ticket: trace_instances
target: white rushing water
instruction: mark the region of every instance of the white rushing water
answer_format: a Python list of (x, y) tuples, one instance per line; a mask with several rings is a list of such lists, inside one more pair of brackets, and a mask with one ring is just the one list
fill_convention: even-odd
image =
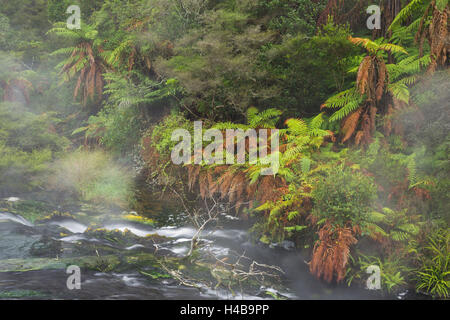
[(30, 226), (30, 227), (34, 226), (32, 223), (20, 216), (15, 215), (10, 213), (5, 212), (1, 212), (0, 215), (0, 220), (9, 220), (23, 225)]
[(16, 197), (8, 197), (10, 198), (6, 198), (3, 200), (10, 202), (16, 202), (20, 200), (20, 198)]
[(156, 232), (152, 229), (148, 229), (144, 227), (139, 228), (135, 226), (127, 224), (116, 223), (114, 224), (108, 224), (104, 226), (105, 229), (110, 231), (113, 230), (119, 230), (123, 232), (127, 230), (136, 235), (140, 237), (145, 237), (149, 235), (153, 234)]
[(88, 227), (85, 225), (76, 221), (72, 220), (65, 220), (61, 221), (53, 221), (48, 224), (55, 225), (56, 225), (64, 228), (73, 233), (84, 233), (87, 229)]

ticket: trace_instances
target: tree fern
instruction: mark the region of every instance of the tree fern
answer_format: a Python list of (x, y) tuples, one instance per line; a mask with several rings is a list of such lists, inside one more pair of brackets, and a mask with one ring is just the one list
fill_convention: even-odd
[(69, 39), (74, 45), (56, 50), (51, 55), (64, 55), (68, 57), (62, 63), (58, 65), (64, 75), (63, 81), (69, 81), (78, 74), (78, 78), (74, 90), (74, 98), (78, 97), (81, 92), (82, 96), (82, 101), (85, 106), (90, 101), (99, 101), (103, 93), (103, 73), (106, 69), (106, 65), (104, 61), (98, 54), (102, 51), (98, 44), (97, 32), (93, 26), (83, 24), (80, 30), (75, 29), (71, 30), (67, 28), (64, 23), (56, 23), (52, 29), (48, 31), (48, 34), (54, 34), (59, 37)]
[[(405, 102), (409, 102), (409, 92), (406, 84), (407, 80), (389, 85), (389, 69), (397, 71), (397, 77), (403, 75), (401, 67), (392, 66), (388, 67), (384, 61), (384, 53), (388, 52), (392, 54), (402, 55), (402, 59), (408, 52), (402, 47), (392, 43), (385, 43), (383, 39), (373, 41), (369, 39), (349, 37), (349, 41), (365, 48), (368, 54), (362, 60), (358, 68), (355, 87), (349, 89), (339, 93), (329, 98), (322, 106), (329, 108), (338, 108), (338, 110), (332, 114), (329, 121), (341, 121), (342, 143), (354, 136), (356, 144), (362, 143), (369, 144), (372, 140), (372, 135), (375, 130), (375, 119), (376, 113), (380, 110), (385, 110), (378, 104), (383, 103), (383, 97), (389, 98), (389, 93), (398, 99)], [(359, 120), (364, 118), (364, 122)]]

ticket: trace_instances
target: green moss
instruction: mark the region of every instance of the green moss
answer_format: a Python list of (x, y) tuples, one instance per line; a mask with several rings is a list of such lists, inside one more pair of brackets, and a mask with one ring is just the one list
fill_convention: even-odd
[(12, 291), (0, 291), (0, 299), (22, 298), (33, 297), (45, 297), (45, 295), (39, 292), (30, 290), (14, 290)]
[(65, 212), (53, 211), (52, 213), (36, 220), (37, 223), (43, 223), (48, 222), (53, 220), (62, 219), (75, 219), (75, 217), (71, 214), (69, 212)]
[(64, 269), (68, 265), (68, 261), (62, 259), (58, 260), (53, 259), (49, 258), (33, 258), (29, 259), (14, 259), (0, 260), (0, 272), (22, 272), (38, 270), (55, 269)]
[(109, 271), (111, 271), (121, 263), (120, 259), (115, 255), (106, 255), (99, 258), (99, 256), (89, 256), (57, 259), (51, 258), (40, 258), (18, 259), (14, 259), (0, 260), (0, 272), (23, 272), (41, 270), (60, 269), (64, 269), (68, 266), (73, 265), (77, 265), (92, 270), (98, 270), (101, 265), (101, 262), (107, 261)]
[(148, 272), (140, 271), (140, 273), (155, 280), (155, 279), (166, 278), (172, 278), (172, 276), (166, 273), (160, 273), (156, 271)]
[(87, 269), (93, 270), (101, 272), (110, 272), (114, 270), (119, 266), (121, 262), (119, 258), (115, 255), (102, 256), (98, 255), (97, 257), (91, 257), (87, 260), (83, 260), (83, 262), (82, 266)]
[(21, 200), (16, 202), (0, 201), (0, 210), (2, 210), (16, 214), (33, 223), (48, 216), (49, 212), (53, 212), (53, 207), (45, 203), (41, 202), (24, 200)]
[(152, 219), (148, 218), (135, 214), (127, 214), (122, 216), (123, 219), (129, 221), (135, 222), (146, 225), (151, 225), (151, 226), (155, 225), (155, 221)]

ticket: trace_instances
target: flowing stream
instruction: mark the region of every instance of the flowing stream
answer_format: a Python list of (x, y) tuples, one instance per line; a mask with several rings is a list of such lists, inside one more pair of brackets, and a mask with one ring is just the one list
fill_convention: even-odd
[[(206, 270), (182, 260), (190, 249), (191, 239), (196, 231), (189, 223), (183, 212), (177, 212), (176, 208), (164, 209), (164, 205), (155, 205), (156, 210), (145, 215), (145, 220), (132, 219), (136, 213), (78, 203), (65, 207), (12, 196), (0, 202), (0, 299), (275, 299), (377, 299), (383, 297), (378, 293), (360, 288), (324, 284), (313, 278), (310, 274), (304, 257), (294, 249), (293, 243), (285, 242), (279, 245), (268, 245), (252, 241), (247, 231), (249, 223), (223, 214), (220, 219), (220, 226), (204, 230), (201, 236), (202, 247), (199, 254), (225, 260), (242, 254), (259, 263), (278, 266), (284, 271), (276, 285), (262, 284), (230, 292), (226, 284), (215, 286), (219, 282)], [(66, 283), (69, 276), (66, 272), (67, 265), (78, 265), (81, 269), (81, 290), (68, 290)], [(184, 285), (159, 265), (157, 261), (167, 261), (167, 268), (179, 271), (197, 286)], [(48, 218), (36, 219), (36, 213), (48, 212)], [(393, 298), (405, 298), (408, 294), (404, 293)]]

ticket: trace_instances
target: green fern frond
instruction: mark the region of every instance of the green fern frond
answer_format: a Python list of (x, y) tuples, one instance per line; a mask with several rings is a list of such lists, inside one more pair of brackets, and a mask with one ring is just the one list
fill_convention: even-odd
[(413, 75), (419, 73), (430, 64), (431, 58), (429, 54), (427, 54), (420, 58), (416, 55), (411, 56), (404, 59), (400, 61), (396, 64), (388, 64), (387, 68), (391, 81), (395, 81), (403, 76), (409, 75)]
[(71, 54), (72, 52), (76, 51), (76, 47), (68, 47), (66, 48), (61, 48), (57, 50), (56, 50), (49, 55), (51, 56), (62, 55), (66, 55), (66, 56)]
[(414, 153), (408, 157), (407, 160), (408, 178), (410, 185), (410, 187), (417, 182), (417, 173), (415, 157), (417, 155)]
[(295, 118), (291, 118), (284, 121), (287, 126), (290, 133), (290, 134), (297, 135), (307, 135), (308, 131), (308, 126), (304, 120)]
[(410, 223), (406, 223), (406, 224), (399, 225), (397, 228), (402, 231), (403, 231), (412, 235), (416, 235), (419, 233), (420, 229), (420, 227), (414, 224)]
[(323, 117), (323, 113), (321, 113), (316, 116), (310, 121), (309, 126), (312, 129), (320, 129), (324, 121)]
[(368, 213), (367, 216), (368, 221), (372, 222), (377, 223), (385, 221), (386, 217), (387, 216), (383, 214), (375, 211), (372, 211)]
[(64, 26), (65, 27), (57, 27), (50, 29), (47, 33), (48, 35), (53, 34), (71, 39), (75, 39), (79, 38), (80, 34), (81, 33), (71, 30)]
[(129, 49), (132, 44), (131, 40), (128, 39), (122, 42), (111, 52), (106, 61), (111, 65), (117, 65), (120, 61), (121, 58), (125, 51)]
[(435, 4), (437, 9), (441, 12), (443, 12), (448, 4), (448, 0), (436, 0)]
[(237, 124), (232, 122), (220, 122), (222, 123), (218, 123), (214, 124), (213, 128), (216, 129), (220, 130), (233, 129), (240, 129), (245, 130), (249, 128), (249, 126), (241, 124)]
[(291, 161), (300, 157), (303, 151), (307, 150), (307, 146), (303, 145), (298, 145), (296, 146), (292, 146), (287, 150), (284, 153), (282, 157), (283, 162), (286, 162), (284, 163)]
[(314, 129), (310, 130), (310, 135), (314, 137), (324, 137), (329, 136), (331, 135), (330, 131), (325, 130), (321, 129)]
[(356, 88), (353, 87), (353, 88), (343, 91), (327, 99), (324, 104), (324, 107), (331, 108), (341, 108), (350, 103), (356, 101), (361, 102), (363, 97), (360, 95)]
[(388, 91), (397, 99), (406, 103), (409, 103), (410, 95), (410, 94), (409, 90), (406, 84), (401, 81), (394, 83), (388, 85)]
[(247, 109), (247, 116), (248, 122), (250, 121), (258, 114), (259, 110), (255, 107), (251, 107)]
[(402, 47), (401, 46), (390, 43), (386, 43), (379, 46), (379, 50), (382, 50), (387, 52), (396, 53), (401, 53), (408, 54), (408, 52)]
[[(409, 41), (410, 43), (414, 41), (414, 36), (417, 32), (418, 31), (421, 20), (421, 18), (418, 18), (406, 26), (399, 26), (394, 29), (392, 33), (392, 36), (390, 40), (391, 42), (396, 44), (405, 43)], [(425, 21), (424, 26), (428, 25), (428, 21)]]
[(408, 239), (409, 237), (408, 233), (407, 232), (399, 231), (391, 231), (390, 233), (390, 237), (395, 241), (404, 241)]
[(370, 235), (375, 234), (379, 234), (383, 236), (383, 237), (387, 237), (389, 236), (384, 229), (377, 225), (378, 224), (368, 222), (366, 225), (367, 230), (368, 228), (369, 234)]
[(416, 81), (417, 81), (418, 77), (417, 75), (414, 75), (400, 79), (397, 83), (403, 84), (409, 86), (413, 85)]
[(305, 174), (309, 172), (311, 168), (311, 159), (307, 158), (308, 157), (303, 157), (300, 162), (302, 173)]
[(330, 121), (339, 121), (343, 119), (348, 115), (359, 108), (362, 101), (360, 100), (353, 100), (355, 101), (351, 101), (345, 105), (339, 110), (334, 113), (330, 118)]
[(365, 38), (356, 38), (350, 37), (351, 42), (352, 42), (357, 45), (364, 47), (370, 54), (375, 54), (380, 48), (379, 44), (369, 39)]
[(248, 119), (248, 123), (250, 127), (255, 128), (259, 127), (268, 128), (274, 128), (280, 117), (282, 113), (280, 110), (274, 108), (270, 108), (259, 113), (253, 115)]
[(388, 29), (388, 31), (406, 21), (410, 16), (424, 4), (428, 4), (432, 0), (413, 0), (403, 8), (397, 15), (392, 22)]

